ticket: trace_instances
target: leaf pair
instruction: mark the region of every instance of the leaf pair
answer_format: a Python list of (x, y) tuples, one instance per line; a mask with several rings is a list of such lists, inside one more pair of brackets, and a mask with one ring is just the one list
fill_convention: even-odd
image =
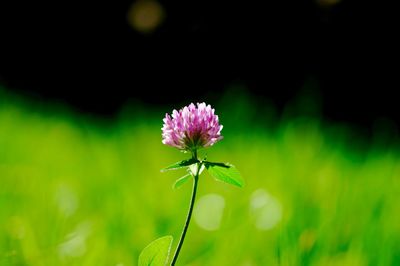
[[(241, 175), (234, 165), (230, 164), (218, 163), (214, 162), (200, 161), (193, 158), (192, 159), (184, 160), (173, 164), (161, 170), (162, 171), (174, 170), (186, 167), (188, 166), (192, 166), (197, 163), (203, 164), (211, 176), (215, 178), (216, 180), (240, 187), (244, 187), (244, 181)], [(190, 173), (180, 178), (174, 183), (173, 188), (177, 188), (187, 182), (192, 175)]]

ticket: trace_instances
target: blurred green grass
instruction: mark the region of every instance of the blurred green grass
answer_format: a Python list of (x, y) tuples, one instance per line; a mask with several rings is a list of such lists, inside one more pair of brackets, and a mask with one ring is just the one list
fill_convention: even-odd
[[(396, 146), (383, 147), (369, 143), (361, 144), (350, 129), (327, 123), (313, 117), (293, 117), (285, 119), (272, 119), (269, 111), (254, 113), (251, 100), (232, 103), (222, 102), (217, 106), (225, 139), (206, 151), (209, 159), (215, 161), (228, 161), (236, 165), (246, 180), (246, 188), (240, 189), (214, 181), (206, 174), (201, 176), (198, 200), (214, 198), (216, 208), (207, 209), (207, 204), (198, 211), (198, 219), (192, 221), (178, 265), (389, 265), (400, 265), (400, 157)], [(184, 171), (160, 173), (159, 169), (188, 156), (161, 144), (161, 124), (164, 113), (172, 110), (148, 110), (140, 108), (134, 112), (127, 112), (115, 121), (105, 121), (80, 115), (54, 106), (44, 108), (3, 95), (0, 106), (0, 265), (135, 265), (140, 251), (151, 241), (161, 236), (171, 234), (175, 237), (174, 248), (184, 221), (190, 194), (190, 184), (174, 191), (171, 187), (175, 179), (183, 175)], [(206, 231), (208, 219), (215, 231)], [(218, 197), (202, 197), (211, 194)]]

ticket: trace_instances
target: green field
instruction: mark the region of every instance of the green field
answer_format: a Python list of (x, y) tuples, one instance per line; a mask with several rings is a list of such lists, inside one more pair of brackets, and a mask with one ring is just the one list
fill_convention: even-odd
[[(310, 117), (273, 118), (267, 110), (258, 112), (251, 111), (251, 102), (228, 103), (223, 101), (214, 105), (224, 127), (222, 133), (225, 138), (213, 147), (203, 151), (211, 161), (231, 162), (240, 170), (247, 184), (243, 189), (217, 182), (205, 173), (200, 178), (197, 206), (177, 265), (206, 266), (229, 265), (249, 266), (258, 265), (313, 265), (317, 266), (400, 265), (400, 154), (395, 143), (388, 142), (381, 133), (368, 140), (359, 137), (355, 130)], [(0, 100), (0, 265), (50, 265), (125, 266), (136, 265), (140, 251), (155, 238), (170, 234), (174, 236), (174, 249), (184, 221), (191, 191), (190, 183), (174, 191), (171, 187), (175, 179), (185, 174), (184, 170), (180, 171), (161, 173), (159, 169), (189, 156), (161, 143), (162, 118), (169, 109), (140, 107), (122, 112), (119, 118), (106, 120), (82, 115), (57, 106), (42, 106), (10, 97), (3, 93)]]

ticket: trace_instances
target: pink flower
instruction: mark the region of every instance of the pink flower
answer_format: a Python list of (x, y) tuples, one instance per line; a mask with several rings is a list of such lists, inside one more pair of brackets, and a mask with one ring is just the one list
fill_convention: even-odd
[(223, 138), (220, 133), (223, 127), (223, 126), (219, 124), (218, 116), (214, 114), (214, 109), (204, 103), (197, 103), (197, 107), (192, 103), (188, 106), (186, 106), (178, 111), (174, 110), (172, 111), (172, 118), (168, 113), (163, 120), (164, 123), (162, 129), (162, 143), (179, 149), (185, 151), (193, 151), (200, 148), (211, 146)]

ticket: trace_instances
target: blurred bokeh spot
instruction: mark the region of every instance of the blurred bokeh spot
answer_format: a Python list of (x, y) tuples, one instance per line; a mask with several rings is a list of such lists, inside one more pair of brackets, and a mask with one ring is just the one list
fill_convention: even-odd
[(73, 232), (66, 236), (65, 241), (59, 245), (58, 251), (59, 255), (62, 260), (71, 257), (80, 257), (85, 254), (87, 249), (86, 240), (90, 233), (91, 227), (90, 222), (82, 222), (77, 226)]
[(194, 219), (198, 226), (205, 230), (212, 231), (217, 230), (220, 226), (223, 215), (223, 211), (225, 206), (225, 201), (223, 197), (217, 194), (207, 194), (200, 198), (195, 206), (194, 213)]
[(282, 207), (279, 201), (274, 197), (269, 194), (266, 190), (262, 189), (258, 189), (252, 193), (250, 200), (250, 212), (254, 219), (256, 228), (260, 230), (268, 230), (274, 228), (278, 224), (282, 217)]
[(129, 25), (135, 30), (139, 32), (144, 34), (151, 33), (159, 27), (162, 23), (164, 19), (165, 15), (165, 10), (158, 1), (154, 0), (138, 0), (133, 3), (128, 11), (127, 17)]
[(65, 185), (58, 185), (60, 186), (56, 189), (55, 196), (55, 200), (60, 212), (65, 216), (68, 217), (74, 214), (78, 207), (78, 199), (74, 191), (69, 187)]

